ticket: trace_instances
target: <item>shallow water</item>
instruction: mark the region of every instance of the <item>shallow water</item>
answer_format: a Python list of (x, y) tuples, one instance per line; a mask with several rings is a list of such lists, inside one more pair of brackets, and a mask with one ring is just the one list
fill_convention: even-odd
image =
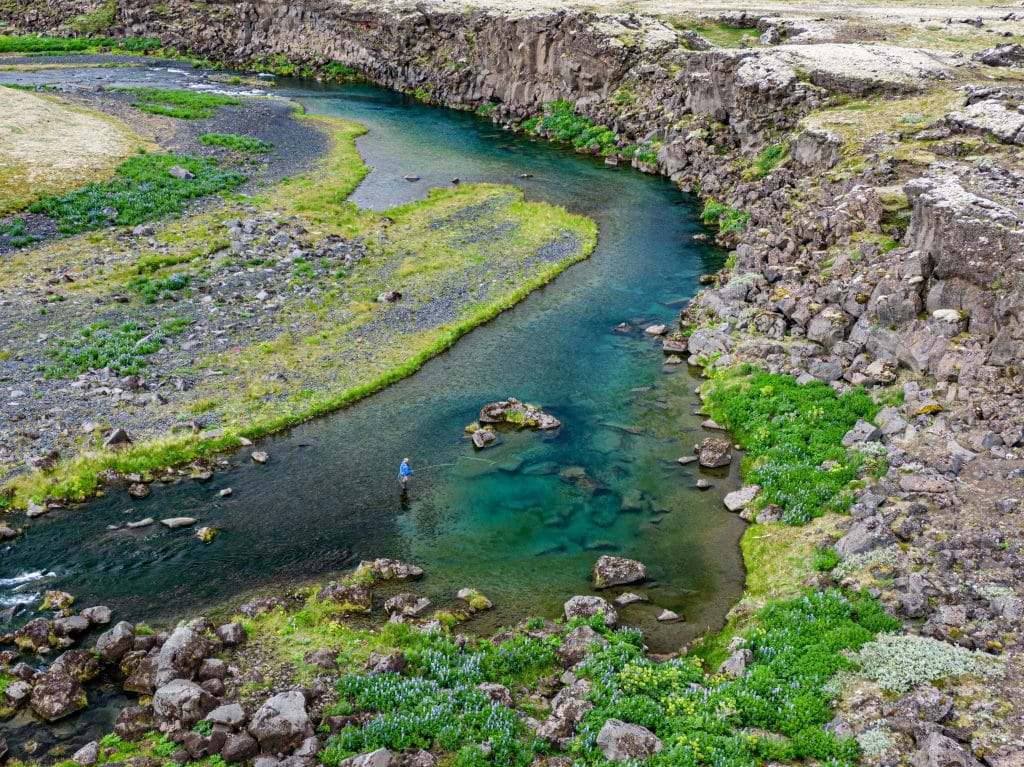
[[(556, 615), (567, 596), (589, 592), (589, 569), (601, 551), (639, 558), (649, 566), (652, 582), (634, 589), (652, 600), (620, 610), (624, 622), (646, 629), (652, 649), (666, 651), (718, 624), (742, 590), (742, 561), (736, 544), (744, 523), (722, 509), (721, 496), (738, 483), (736, 476), (709, 476), (715, 486), (704, 493), (692, 487), (697, 473), (674, 463), (702, 437), (693, 389), (699, 382), (683, 367), (665, 371), (657, 345), (645, 337), (611, 332), (618, 323), (672, 322), (702, 273), (717, 269), (722, 254), (691, 240), (701, 230), (692, 201), (665, 180), (617, 168), (503, 131), (472, 115), (424, 106), (371, 86), (328, 87), (310, 83), (283, 83), (274, 92), (297, 99), (311, 112), (347, 117), (370, 127), (358, 147), (373, 170), (352, 198), (360, 205), (380, 209), (417, 198), (453, 179), (519, 184), (530, 198), (550, 201), (595, 218), (602, 232), (595, 254), (510, 311), (475, 331), (413, 376), (356, 405), (261, 442), (272, 461), (256, 467), (242, 451), (210, 482), (155, 485), (149, 499), (134, 502), (123, 491), (33, 522), (30, 531), (0, 556), (0, 601), (9, 602), (56, 586), (74, 592), (82, 604), (107, 603), (124, 619), (160, 623), (208, 610), (260, 589), (325, 579), (365, 558), (390, 556), (423, 565), (428, 575), (416, 588), (444, 607), (462, 586), (476, 586), (494, 601), (497, 609), (472, 623), (483, 630), (530, 615)], [(476, 454), (461, 431), (484, 403), (510, 394), (544, 407), (566, 424), (556, 434), (503, 434), (500, 446)], [(201, 82), (201, 73), (101, 69), (0, 74), (6, 82), (88, 82), (92, 71), (107, 84)], [(164, 517), (188, 514), (222, 531), (211, 545), (201, 545), (190, 530), (107, 531), (107, 526), (146, 516)], [(408, 454), (416, 472), (407, 501), (398, 494), (396, 466)], [(663, 607), (683, 613), (687, 621), (660, 625), (653, 619)], [(11, 579), (37, 572), (40, 578), (16, 585)], [(216, 498), (223, 487), (234, 488), (231, 498)], [(411, 172), (423, 178), (415, 184), (403, 180)]]

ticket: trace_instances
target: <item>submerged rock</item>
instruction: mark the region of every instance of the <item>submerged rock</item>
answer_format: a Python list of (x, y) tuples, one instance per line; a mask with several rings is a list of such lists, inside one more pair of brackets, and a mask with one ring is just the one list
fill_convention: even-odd
[(471, 439), (475, 448), (479, 449), (483, 449), (497, 444), (498, 438), (495, 432), (489, 428), (480, 428), (472, 432)]

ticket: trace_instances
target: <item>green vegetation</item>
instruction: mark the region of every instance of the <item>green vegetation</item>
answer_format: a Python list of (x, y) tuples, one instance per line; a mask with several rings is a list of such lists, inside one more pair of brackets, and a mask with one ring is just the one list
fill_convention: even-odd
[(201, 135), (200, 142), (207, 145), (230, 148), (241, 153), (250, 154), (266, 153), (272, 149), (274, 145), (253, 137), (231, 134), (212, 133)]
[(104, 0), (94, 11), (76, 15), (67, 24), (68, 29), (79, 35), (94, 35), (109, 29), (115, 24), (117, 11), (116, 0)]
[(715, 374), (707, 388), (706, 406), (714, 419), (727, 426), (748, 453), (744, 465), (746, 481), (762, 485), (761, 502), (782, 506), (785, 521), (790, 524), (802, 524), (830, 509), (844, 509), (851, 501), (850, 486), (869, 461), (862, 453), (845, 449), (841, 444), (844, 435), (860, 419), (871, 421), (880, 408), (860, 387), (839, 397), (829, 385), (819, 382), (797, 385), (793, 377), (757, 372), (745, 365)]
[(479, 117), (489, 118), (498, 106), (498, 104), (494, 102), (488, 102), (477, 108), (476, 113)]
[(900, 622), (886, 615), (879, 603), (866, 595), (851, 597), (834, 590), (821, 593), (809, 592), (795, 599), (770, 603), (757, 617), (758, 627), (746, 634), (745, 645), (754, 656), (745, 673), (737, 679), (704, 674), (695, 659), (678, 659), (657, 665), (643, 656), (641, 635), (626, 631), (611, 636), (610, 646), (585, 661), (581, 674), (594, 682), (594, 709), (588, 713), (571, 749), (579, 758), (573, 763), (588, 765), (605, 764), (595, 743), (596, 733), (610, 716), (643, 725), (655, 732), (665, 744), (665, 750), (645, 762), (650, 765), (730, 765), (749, 767), (768, 761), (788, 763), (813, 758), (835, 766), (856, 764), (859, 750), (855, 741), (838, 739), (825, 728), (832, 715), (824, 684), (838, 671), (854, 667), (843, 651), (857, 650), (881, 632), (897, 630)]
[(731, 207), (708, 197), (701, 214), (702, 221), (709, 226), (716, 225), (721, 233), (738, 233), (746, 229), (750, 218), (749, 214)]
[[(56, 37), (41, 35), (0, 35), (0, 53), (53, 54), (68, 54), (96, 52), (106, 50), (121, 52), (142, 54), (154, 52), (161, 48), (161, 41), (154, 37), (129, 37), (125, 38), (97, 37)], [(97, 17), (84, 18), (79, 16), (80, 23), (87, 26)]]
[(130, 284), (132, 288), (140, 294), (144, 303), (150, 304), (154, 303), (159, 299), (170, 300), (174, 298), (174, 293), (184, 290), (190, 284), (191, 276), (184, 272), (177, 272), (164, 277), (153, 280), (145, 276), (138, 277), (132, 280)]
[(4, 237), (6, 240), (6, 244), (15, 249), (21, 248), (39, 241), (38, 237), (28, 234), (23, 218), (15, 218), (4, 222), (0, 222), (0, 244), (3, 244)]
[[(331, 738), (320, 759), (323, 764), (333, 767), (349, 755), (384, 747), (398, 750), (412, 747), (433, 748), (455, 754), (452, 765), (528, 765), (534, 752), (526, 727), (512, 709), (497, 704), (475, 687), (484, 681), (510, 685), (534, 686), (540, 676), (553, 672), (557, 639), (539, 640), (521, 636), (499, 645), (483, 640), (464, 646), (440, 631), (404, 637), (408, 666), (403, 676), (347, 674), (337, 682), (341, 701), (336, 706), (337, 713), (366, 712), (372, 717), (363, 727), (351, 726)], [(480, 744), (488, 744), (488, 752), (483, 751)]]
[(316, 78), (334, 82), (349, 82), (360, 78), (358, 71), (352, 67), (335, 62), (330, 62), (320, 65), (297, 63), (291, 62), (283, 53), (270, 57), (263, 57), (252, 62), (252, 68), (281, 77)]
[(970, 651), (952, 644), (924, 636), (906, 635), (885, 635), (863, 646), (853, 658), (863, 675), (876, 681), (887, 692), (901, 694), (914, 687), (950, 677), (959, 677), (971, 674), (999, 674), (1003, 669), (993, 657), (984, 653)]
[(841, 563), (841, 559), (837, 551), (833, 545), (828, 547), (816, 549), (814, 555), (812, 562), (813, 568), (819, 572), (830, 572)]
[(763, 178), (773, 171), (789, 157), (789, 148), (788, 144), (777, 144), (768, 147), (758, 156), (753, 165), (744, 172), (744, 177), (751, 180)]
[(118, 90), (133, 94), (138, 101), (133, 102), (133, 106), (148, 113), (182, 119), (199, 119), (211, 117), (218, 107), (242, 104), (241, 99), (224, 95), (181, 90), (148, 88), (124, 88)]
[(554, 141), (571, 144), (577, 149), (601, 155), (608, 155), (617, 152), (618, 136), (608, 127), (595, 124), (591, 119), (576, 115), (574, 103), (564, 100), (544, 104), (542, 116), (523, 122), (522, 126), (525, 131), (548, 138)]
[[(66, 235), (111, 225), (133, 225), (178, 213), (192, 200), (239, 186), (246, 178), (240, 173), (218, 169), (215, 161), (183, 155), (169, 154), (152, 154), (133, 157), (117, 167), (115, 177), (107, 181), (91, 183), (81, 189), (64, 195), (43, 197), (28, 207), (31, 212), (45, 214), (57, 220), (60, 231)], [(193, 179), (182, 179), (171, 175), (169, 171), (175, 166), (182, 167), (194, 175)]]
[(166, 321), (156, 328), (148, 328), (129, 322), (113, 327), (102, 321), (93, 322), (77, 331), (68, 338), (58, 338), (53, 340), (47, 353), (55, 361), (44, 369), (45, 378), (71, 378), (90, 369), (110, 368), (114, 373), (121, 375), (137, 374), (146, 364), (145, 357), (162, 349), (168, 335), (181, 332), (188, 324), (180, 321)]

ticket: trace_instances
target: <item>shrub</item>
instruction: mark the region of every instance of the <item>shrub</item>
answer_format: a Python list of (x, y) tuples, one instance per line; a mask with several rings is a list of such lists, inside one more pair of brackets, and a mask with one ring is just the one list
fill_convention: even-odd
[(752, 179), (759, 179), (765, 177), (783, 162), (788, 156), (789, 149), (787, 144), (780, 144), (767, 147), (758, 157), (754, 162), (753, 166), (744, 175)]
[(783, 508), (785, 521), (790, 524), (802, 524), (830, 509), (841, 510), (850, 503), (849, 484), (857, 478), (864, 461), (863, 455), (842, 447), (843, 436), (859, 420), (872, 420), (879, 408), (860, 387), (839, 397), (829, 385), (820, 382), (798, 385), (793, 377), (751, 371), (747, 365), (732, 370), (718, 373), (709, 386), (706, 402), (712, 417), (729, 428), (747, 451), (747, 480), (762, 486), (761, 502), (777, 504)]
[(145, 112), (181, 119), (197, 119), (211, 117), (217, 107), (242, 104), (241, 99), (223, 95), (182, 90), (147, 88), (121, 88), (120, 91), (132, 94), (137, 100), (131, 105)]
[(108, 38), (63, 38), (39, 35), (0, 35), (0, 53), (71, 53), (82, 52), (109, 45), (114, 42)]
[(829, 546), (825, 548), (819, 549), (814, 552), (812, 565), (814, 569), (820, 572), (831, 572), (841, 561), (839, 555), (834, 546)]
[[(57, 219), (61, 233), (70, 234), (102, 227), (110, 224), (133, 225), (180, 212), (190, 200), (235, 187), (246, 179), (242, 174), (217, 168), (216, 161), (176, 154), (154, 154), (134, 157), (119, 165), (113, 178), (107, 181), (91, 183), (79, 190), (60, 196), (46, 195), (28, 207), (31, 212), (42, 213)], [(168, 173), (173, 166), (183, 167), (194, 175), (194, 179), (180, 179)]]
[(189, 284), (192, 278), (187, 273), (179, 272), (170, 275), (165, 278), (153, 281), (146, 277), (137, 277), (131, 281), (130, 286), (140, 294), (145, 304), (151, 304), (156, 302), (158, 298), (167, 299), (173, 299), (174, 292), (183, 291)]
[(858, 664), (863, 675), (876, 681), (883, 689), (900, 695), (918, 684), (933, 682), (948, 677), (958, 677), (970, 674), (999, 673), (1001, 669), (994, 658), (980, 653), (973, 653), (963, 648), (928, 637), (898, 634), (881, 636), (875, 641), (865, 644), (852, 658)]
[(242, 153), (251, 154), (264, 153), (270, 151), (274, 145), (253, 137), (232, 134), (210, 133), (200, 137), (201, 143), (212, 146), (225, 147)]

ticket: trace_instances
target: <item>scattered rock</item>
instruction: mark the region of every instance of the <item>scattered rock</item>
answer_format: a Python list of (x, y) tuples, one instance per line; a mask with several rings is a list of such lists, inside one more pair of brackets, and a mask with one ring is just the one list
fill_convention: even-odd
[(478, 419), (481, 424), (502, 424), (511, 426), (515, 428), (530, 428), (540, 430), (551, 430), (561, 426), (561, 422), (557, 419), (532, 405), (521, 402), (515, 398), (511, 397), (506, 400), (489, 403), (482, 408)]
[(261, 750), (266, 753), (289, 753), (299, 746), (309, 735), (313, 734), (313, 728), (306, 709), (306, 702), (302, 693), (294, 690), (277, 694), (266, 701), (255, 713), (247, 730), (258, 742)]
[(728, 493), (723, 500), (726, 509), (731, 512), (738, 512), (746, 508), (757, 496), (761, 488), (757, 485), (745, 486), (739, 490)]
[(154, 713), (159, 720), (168, 723), (179, 722), (189, 728), (208, 714), (216, 705), (214, 698), (203, 688), (191, 681), (178, 678), (158, 688), (154, 694), (152, 704)]
[(132, 648), (135, 638), (134, 625), (125, 621), (121, 621), (96, 639), (95, 650), (103, 662), (110, 664), (115, 664), (119, 662), (124, 654)]
[(171, 529), (175, 529), (190, 526), (196, 524), (197, 519), (193, 517), (184, 517), (174, 517), (161, 520), (161, 524)]
[(251, 455), (251, 460), (258, 464), (266, 464), (269, 460), (269, 454), (264, 451), (254, 451)]

